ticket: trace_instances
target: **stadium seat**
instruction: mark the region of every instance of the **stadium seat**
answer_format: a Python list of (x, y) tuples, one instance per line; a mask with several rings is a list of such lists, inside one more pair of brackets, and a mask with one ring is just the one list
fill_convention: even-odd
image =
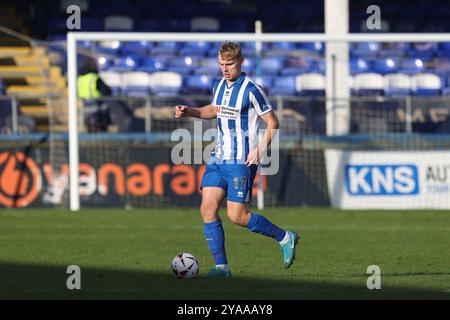
[(352, 58), (353, 57), (376, 57), (381, 48), (381, 44), (376, 42), (358, 42), (360, 43), (355, 43), (351, 44), (350, 49)]
[(353, 75), (361, 73), (365, 73), (369, 72), (369, 64), (367, 60), (362, 58), (351, 58), (350, 61), (350, 74)]
[(122, 44), (120, 41), (114, 40), (112, 41), (102, 41), (97, 44), (96, 48), (95, 48), (97, 52), (108, 54), (118, 54), (121, 48)]
[(150, 75), (150, 86), (152, 93), (158, 96), (175, 96), (179, 95), (181, 90), (183, 81), (181, 75), (174, 72), (156, 72)]
[(375, 73), (362, 73), (354, 76), (353, 86), (355, 91), (356, 95), (363, 96), (377, 96), (384, 95), (384, 87), (385, 89), (384, 79), (382, 75)]
[(205, 54), (209, 57), (213, 57), (217, 59), (219, 49), (222, 44), (221, 42), (210, 42), (210, 47), (207, 53)]
[(140, 57), (136, 56), (126, 56), (122, 57), (119, 57), (119, 58), (115, 60), (114, 65), (108, 68), (109, 71), (122, 72), (126, 72), (133, 71), (137, 69), (140, 63)]
[(255, 59), (251, 57), (245, 57), (244, 60), (244, 62), (242, 66), (242, 70), (248, 74), (253, 72), (254, 71), (256, 67), (255, 63)]
[(176, 56), (179, 48), (179, 44), (177, 42), (171, 41), (164, 41), (162, 42), (157, 42), (151, 51), (152, 56), (153, 55), (167, 55)]
[(122, 74), (122, 85), (123, 93), (127, 96), (138, 96), (136, 97), (148, 96), (150, 93), (150, 77), (148, 73), (142, 72), (129, 72)]
[(276, 56), (278, 57), (266, 57), (261, 59), (261, 65), (262, 73), (265, 75), (276, 75), (283, 69), (284, 65), (284, 57)]
[(144, 56), (148, 55), (153, 47), (153, 43), (149, 41), (133, 41), (129, 42), (123, 42), (122, 48), (121, 51), (122, 54), (131, 55), (140, 55)]
[(193, 69), (198, 65), (198, 58), (196, 57), (184, 56), (179, 56), (181, 57), (176, 57), (169, 60), (168, 61), (165, 70), (168, 71), (172, 71), (180, 74), (184, 76), (184, 75), (188, 75), (192, 73)]
[(397, 58), (405, 56), (410, 48), (410, 44), (409, 43), (401, 42), (395, 42), (393, 43), (388, 43), (384, 44), (378, 54), (380, 58)]
[(269, 89), (271, 95), (292, 96), (296, 94), (296, 88), (295, 77), (293, 76), (284, 76), (282, 77), (274, 77), (272, 82), (272, 86)]
[(193, 32), (219, 32), (220, 26), (219, 20), (213, 17), (195, 17), (191, 19), (190, 24), (190, 31)]
[(218, 75), (220, 71), (220, 68), (218, 62), (217, 57), (213, 57), (209, 58), (204, 58), (200, 60), (199, 59), (198, 67), (194, 69), (195, 74), (214, 75)]
[(132, 18), (128, 16), (118, 15), (110, 15), (112, 16), (107, 16), (104, 21), (104, 30), (107, 31), (132, 31), (133, 29), (134, 23)]
[(104, 55), (101, 55), (97, 57), (97, 67), (99, 71), (108, 70), (114, 63), (114, 59), (108, 56)]
[(100, 77), (111, 90), (113, 96), (117, 96), (120, 95), (122, 86), (122, 77), (120, 73), (116, 72), (108, 71), (104, 71), (106, 72), (100, 72), (99, 75)]
[(179, 50), (179, 55), (182, 56), (187, 56), (185, 55), (193, 56), (197, 56), (201, 57), (205, 56), (209, 49), (211, 44), (207, 42), (199, 41), (197, 42), (187, 42), (184, 46), (184, 47)]
[(440, 43), (438, 52), (437, 53), (438, 56), (445, 57), (450, 57), (450, 43)]
[(185, 93), (190, 94), (211, 94), (212, 82), (213, 81), (212, 77), (204, 75), (190, 75), (184, 79), (185, 87)]
[(323, 53), (324, 49), (324, 44), (320, 42), (302, 42), (297, 45), (298, 49), (319, 55), (319, 54)]
[(321, 96), (325, 95), (325, 78), (322, 74), (316, 73), (308, 73), (306, 74), (298, 75), (295, 80), (296, 90), (300, 96)]
[(394, 97), (397, 96), (407, 96), (411, 94), (411, 80), (410, 75), (397, 73), (389, 74), (384, 76), (385, 84), (385, 90), (386, 96)]
[(398, 72), (401, 73), (411, 74), (415, 74), (423, 72), (425, 69), (424, 61), (422, 59), (416, 58), (405, 58), (401, 60), (400, 59)]
[[(242, 42), (241, 44), (240, 42), (241, 49), (244, 56), (245, 57), (255, 57), (256, 55), (256, 44), (253, 42)], [(269, 47), (268, 43), (262, 43), (262, 47), (261, 50), (263, 54), (266, 54)]]
[(395, 59), (389, 58), (377, 58), (373, 60), (372, 59), (371, 67), (371, 71), (376, 73), (383, 74), (393, 73), (397, 71), (398, 69), (398, 63)]
[(281, 71), (281, 75), (285, 76), (291, 76), (289, 75), (295, 76), (299, 74), (304, 73), (311, 71), (312, 65), (313, 64), (311, 60), (304, 57), (290, 57), (286, 58), (285, 66)]
[(412, 76), (412, 86), (414, 95), (423, 96), (433, 96), (441, 94), (442, 87), (441, 80), (437, 75), (433, 74), (424, 73), (422, 74), (417, 74)]
[(151, 73), (157, 71), (161, 71), (165, 70), (167, 62), (169, 59), (169, 57), (163, 56), (157, 56), (153, 57), (145, 57), (142, 61), (140, 65), (136, 70), (139, 71)]
[(269, 49), (263, 52), (267, 55), (284, 55), (293, 51), (296, 50), (296, 44), (293, 42), (275, 42), (271, 44)]
[(417, 43), (413, 44), (411, 49), (407, 52), (411, 57), (422, 58), (430, 58), (434, 56), (438, 50), (438, 44), (436, 43)]
[(262, 76), (260, 82), (257, 81), (259, 80), (255, 77), (252, 78), (265, 90), (271, 90), (269, 89), (273, 87), (274, 79), (274, 77), (270, 76)]

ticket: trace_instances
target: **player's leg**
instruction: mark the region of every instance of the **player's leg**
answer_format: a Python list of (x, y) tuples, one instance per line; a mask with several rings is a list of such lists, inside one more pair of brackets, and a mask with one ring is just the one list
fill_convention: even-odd
[(204, 223), (204, 234), (212, 255), (215, 262), (216, 266), (208, 275), (212, 277), (229, 277), (230, 275), (228, 263), (225, 248), (225, 239), (223, 227), (218, 212), (221, 205), (226, 195), (226, 184), (224, 180), (221, 176), (219, 168), (215, 165), (208, 165), (206, 169), (203, 177), (201, 186), (202, 190), (202, 202), (200, 208), (202, 219)]
[(204, 234), (214, 260), (216, 266), (210, 272), (207, 276), (214, 277), (228, 277), (231, 275), (228, 264), (225, 248), (225, 237), (223, 227), (218, 212), (221, 204), (226, 195), (226, 191), (219, 187), (204, 187), (202, 190), (202, 202), (200, 210), (204, 225)]
[(258, 213), (249, 211), (248, 205), (251, 200), (252, 187), (254, 178), (256, 173), (256, 166), (246, 167), (239, 164), (234, 166), (229, 166), (227, 171), (227, 213), (230, 220), (235, 224), (246, 227), (250, 231), (264, 235), (273, 238), (280, 244), (283, 255), (283, 260), (285, 268), (289, 268), (295, 257), (295, 248), (298, 237), (297, 233), (291, 231), (287, 231), (275, 225), (266, 218)]

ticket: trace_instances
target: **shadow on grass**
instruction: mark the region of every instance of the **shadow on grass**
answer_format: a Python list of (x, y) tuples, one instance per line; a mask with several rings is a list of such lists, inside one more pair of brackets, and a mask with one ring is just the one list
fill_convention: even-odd
[(65, 283), (70, 275), (66, 273), (67, 266), (55, 266), (16, 264), (0, 262), (0, 299), (180, 299), (244, 299), (248, 300), (307, 299), (450, 299), (450, 292), (436, 291), (429, 289), (384, 287), (380, 290), (369, 290), (365, 287), (367, 276), (362, 276), (360, 284), (336, 283), (295, 279), (288, 281), (267, 280), (254, 278), (236, 277), (229, 279), (218, 279), (210, 280), (198, 277), (190, 280), (180, 280), (173, 278), (169, 271), (165, 274), (150, 272), (105, 269), (81, 267), (81, 290), (68, 290)]

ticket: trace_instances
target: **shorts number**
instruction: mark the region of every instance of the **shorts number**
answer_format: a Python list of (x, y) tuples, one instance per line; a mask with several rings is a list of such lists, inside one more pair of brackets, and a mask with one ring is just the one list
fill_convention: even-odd
[[(247, 180), (247, 178), (246, 176), (242, 176), (240, 177), (235, 177), (234, 180), (235, 185), (235, 189), (239, 189), (243, 189), (246, 184)], [(240, 188), (239, 187), (239, 181), (240, 183)]]

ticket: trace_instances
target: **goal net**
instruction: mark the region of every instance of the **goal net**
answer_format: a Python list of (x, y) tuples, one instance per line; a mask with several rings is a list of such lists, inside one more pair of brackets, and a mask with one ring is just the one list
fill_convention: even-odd
[[(256, 205), (259, 190), (265, 206), (333, 206), (341, 208), (450, 208), (450, 181), (447, 181), (449, 132), (448, 121), (448, 76), (450, 69), (450, 35), (349, 35), (340, 37), (320, 35), (220, 34), (78, 33), (68, 33), (69, 126), (70, 162), (70, 206), (73, 210), (86, 206), (150, 207), (161, 206), (191, 206), (200, 204), (200, 182), (205, 166), (204, 155), (212, 143), (216, 120), (174, 119), (174, 105), (202, 106), (211, 103), (212, 81), (220, 76), (216, 51), (225, 40), (241, 43), (245, 60), (242, 70), (258, 82), (267, 94), (280, 122), (279, 142), (276, 149), (277, 174), (266, 175), (269, 162), (265, 164), (254, 185), (252, 205)], [(81, 99), (77, 109), (77, 81), (82, 66), (89, 58), (95, 61), (99, 77), (109, 87), (110, 93), (97, 98)], [(189, 138), (191, 152), (183, 157), (190, 158), (190, 163), (174, 163), (173, 155), (182, 140), (178, 134), (185, 132)]]

